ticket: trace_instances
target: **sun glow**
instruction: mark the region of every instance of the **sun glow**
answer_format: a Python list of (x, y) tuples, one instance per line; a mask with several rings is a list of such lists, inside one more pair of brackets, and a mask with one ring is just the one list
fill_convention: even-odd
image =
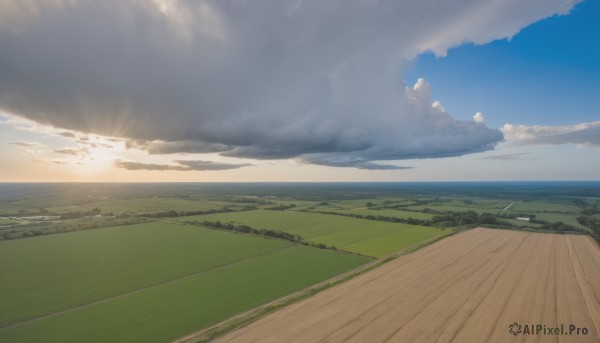
[(74, 163), (78, 164), (80, 167), (76, 168), (82, 176), (100, 175), (113, 167), (113, 162), (124, 154), (126, 153), (125, 143), (122, 141), (110, 138), (95, 136), (90, 136), (83, 140), (78, 140), (81, 152), (82, 152), (80, 156), (76, 156)]

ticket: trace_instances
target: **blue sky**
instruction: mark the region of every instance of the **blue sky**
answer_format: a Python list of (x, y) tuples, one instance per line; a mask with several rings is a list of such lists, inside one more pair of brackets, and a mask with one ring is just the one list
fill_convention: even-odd
[(588, 0), (575, 6), (569, 15), (553, 16), (535, 23), (523, 29), (511, 39), (498, 40), (482, 45), (470, 44), (450, 49), (446, 57), (437, 58), (431, 53), (422, 54), (404, 73), (403, 78), (409, 83), (415, 82), (417, 78), (424, 77), (432, 86), (432, 97), (440, 101), (452, 116), (466, 120), (478, 111), (484, 112), (488, 126), (501, 127), (506, 123), (534, 125), (561, 125), (600, 120), (600, 115), (597, 104), (600, 93), (600, 1)]
[(241, 3), (234, 0), (104, 0), (43, 1), (22, 0), (17, 3), (0, 2), (0, 11), (5, 15), (0, 28), (0, 181), (322, 181), (597, 180), (600, 176), (600, 113), (596, 102), (600, 94), (600, 1), (557, 0), (456, 0), (368, 2), (305, 0), (279, 0)]

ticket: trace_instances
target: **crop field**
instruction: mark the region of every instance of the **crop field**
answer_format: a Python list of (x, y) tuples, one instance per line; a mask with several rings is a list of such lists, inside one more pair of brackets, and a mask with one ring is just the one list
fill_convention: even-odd
[(246, 225), (258, 229), (267, 229), (281, 231), (299, 235), (308, 242), (321, 243), (347, 251), (375, 257), (381, 257), (428, 239), (442, 236), (450, 233), (450, 231), (430, 227), (365, 220), (341, 216), (305, 212), (283, 211), (268, 211), (261, 210), (255, 211), (224, 213), (176, 218), (181, 222), (199, 221), (211, 221), (232, 222)]
[[(356, 278), (266, 316), (217, 340), (221, 342), (486, 342), (540, 341), (557, 342), (598, 342), (600, 338), (600, 248), (590, 237), (581, 235), (558, 235), (478, 228), (457, 234), (413, 253), (399, 258)], [(513, 323), (521, 325), (520, 332), (524, 332), (524, 325), (540, 325), (554, 328), (563, 325), (562, 335), (524, 335), (515, 337), (508, 330)], [(580, 330), (571, 331), (571, 324)]]
[(370, 260), (359, 256), (301, 246), (290, 242), (212, 230), (186, 225), (154, 222), (115, 228), (107, 228), (0, 242), (0, 259), (11, 262), (0, 265), (2, 301), (0, 305), (0, 342), (75, 342), (79, 341), (94, 342), (123, 341), (164, 342), (213, 324), (230, 316), (359, 266)]

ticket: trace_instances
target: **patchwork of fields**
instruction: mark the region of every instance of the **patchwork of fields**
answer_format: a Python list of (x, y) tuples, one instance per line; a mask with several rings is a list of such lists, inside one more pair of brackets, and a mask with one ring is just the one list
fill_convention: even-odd
[(177, 218), (180, 222), (203, 221), (211, 221), (232, 222), (247, 225), (259, 229), (266, 229), (282, 231), (301, 236), (305, 241), (330, 245), (346, 251), (358, 253), (369, 256), (380, 257), (388, 255), (404, 248), (429, 239), (443, 236), (452, 233), (448, 230), (442, 230), (431, 227), (394, 223), (371, 221), (341, 216), (313, 213), (288, 211), (272, 211), (259, 210), (255, 211), (225, 213)]
[[(400, 251), (405, 251), (476, 225), (566, 233), (598, 233), (600, 198), (577, 185), (548, 191), (544, 185), (537, 186), (535, 196), (529, 188), (462, 184), (419, 188), (409, 185), (249, 185), (52, 185), (4, 185), (0, 207), (0, 271), (0, 342), (106, 342), (125, 341), (164, 342), (190, 335), (276, 299), (293, 300), (288, 295)], [(276, 341), (351, 341), (470, 341), (473, 336), (482, 341), (504, 341), (507, 320), (573, 323), (586, 326), (597, 340), (600, 262), (596, 243), (586, 237), (475, 229), (448, 239), (394, 261), (265, 318), (224, 339), (263, 341), (263, 334)], [(316, 292), (312, 287), (291, 297), (299, 300)], [(530, 217), (531, 222), (515, 218)]]
[[(480, 228), (458, 234), (408, 255), (399, 258), (363, 275), (265, 317), (243, 328), (222, 337), (217, 342), (485, 342), (546, 342), (598, 342), (600, 338), (600, 248), (589, 236), (542, 234)], [(546, 335), (513, 336), (508, 327), (514, 323), (521, 325), (520, 333), (528, 323), (556, 327), (563, 324), (566, 335)], [(570, 332), (570, 325), (574, 325), (581, 330)]]
[(108, 228), (0, 242), (0, 260), (12, 262), (0, 265), (2, 301), (0, 305), (0, 342), (72, 342), (81, 341), (92, 342), (123, 341), (164, 342), (213, 324), (236, 314), (354, 268), (369, 261), (363, 257), (296, 245), (289, 242), (217, 231), (186, 225), (155, 222), (116, 228)]

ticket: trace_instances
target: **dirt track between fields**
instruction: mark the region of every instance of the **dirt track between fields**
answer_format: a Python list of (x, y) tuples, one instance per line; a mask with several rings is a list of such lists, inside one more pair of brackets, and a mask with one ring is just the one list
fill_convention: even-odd
[[(452, 236), (416, 252), (399, 258), (356, 278), (271, 314), (247, 326), (220, 338), (218, 342), (517, 342), (600, 342), (600, 248), (589, 236), (541, 234), (478, 228)], [(511, 335), (508, 326), (514, 322), (521, 324), (537, 324), (554, 327), (563, 323), (567, 332), (570, 324), (587, 328), (587, 335)]]

